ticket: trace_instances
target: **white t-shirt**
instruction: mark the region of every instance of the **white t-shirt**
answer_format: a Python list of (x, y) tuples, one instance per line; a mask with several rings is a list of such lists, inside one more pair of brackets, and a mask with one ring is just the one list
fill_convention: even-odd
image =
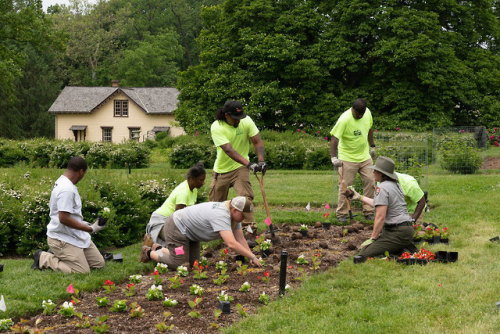
[(49, 207), (50, 207), (50, 212), (49, 214), (51, 219), (47, 227), (47, 236), (51, 238), (66, 242), (74, 246), (81, 248), (87, 248), (90, 246), (91, 238), (88, 232), (83, 231), (72, 228), (60, 223), (59, 218), (59, 212), (61, 211), (70, 213), (71, 217), (82, 223), (83, 220), (81, 199), (76, 186), (65, 176), (63, 174), (55, 183), (52, 190)]
[[(231, 219), (230, 212), (227, 207), (225, 202), (206, 202), (203, 203), (183, 208), (182, 210), (178, 210), (173, 213), (173, 220), (180, 232), (192, 241), (210, 241), (220, 238), (220, 231), (232, 231), (231, 224)], [(241, 229), (241, 223), (237, 223), (234, 229)]]

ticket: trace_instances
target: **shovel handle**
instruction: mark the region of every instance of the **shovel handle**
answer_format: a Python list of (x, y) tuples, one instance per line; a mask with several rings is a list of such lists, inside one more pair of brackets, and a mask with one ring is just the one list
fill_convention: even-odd
[[(340, 181), (342, 186), (343, 192), (346, 192), (347, 188), (347, 187), (343, 179), (344, 168), (342, 164), (341, 169), (342, 167), (342, 171), (343, 172), (339, 173)], [(348, 210), (351, 211), (351, 204), (349, 199), (345, 196), (344, 195), (347, 204)]]
[[(261, 178), (259, 178), (256, 172), (254, 174), (258, 181), (260, 186), (264, 204), (266, 212), (267, 217), (270, 217), (270, 213), (269, 208), (263, 182), (264, 176), (263, 174)], [(271, 233), (271, 235), (273, 239), (275, 238), (274, 229), (271, 222), (271, 224), (269, 226)]]

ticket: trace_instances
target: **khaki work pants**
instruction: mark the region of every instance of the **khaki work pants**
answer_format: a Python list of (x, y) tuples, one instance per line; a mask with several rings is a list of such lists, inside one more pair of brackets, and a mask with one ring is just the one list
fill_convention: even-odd
[[(253, 201), (254, 197), (254, 193), (249, 178), (250, 173), (248, 167), (243, 166), (235, 170), (227, 173), (220, 174), (213, 172), (212, 175), (212, 181), (210, 186), (209, 201), (220, 202), (227, 200), (228, 196), (229, 188), (233, 187), (238, 196), (244, 196)], [(254, 214), (253, 211), (248, 213), (243, 213), (245, 223), (246, 222), (254, 222)]]
[(373, 257), (383, 255), (386, 251), (393, 255), (397, 255), (405, 249), (412, 251), (416, 251), (416, 248), (413, 242), (414, 231), (412, 226), (396, 226), (394, 227), (384, 226), (383, 230), (379, 238), (362, 250), (359, 255), (366, 257)]
[(105, 264), (104, 258), (92, 241), (88, 248), (80, 248), (72, 245), (66, 242), (47, 237), (47, 241), (50, 248), (54, 254), (46, 252), (42, 252), (40, 256), (39, 265), (39, 269), (49, 268), (55, 271), (61, 271), (65, 273), (89, 273), (91, 268), (103, 268)]
[[(160, 231), (159, 237), (164, 240), (166, 249), (168, 250), (169, 254), (160, 250), (158, 252), (159, 258), (158, 262), (163, 263), (168, 265), (168, 267), (174, 270), (179, 266), (188, 262), (191, 268), (195, 260), (199, 260), (200, 254), (200, 242), (190, 240), (180, 232), (174, 222), (172, 215), (170, 215), (166, 220), (164, 225)], [(185, 254), (176, 255), (175, 248), (182, 246)]]
[[(375, 183), (373, 175), (373, 169), (367, 168), (373, 165), (372, 158), (360, 163), (356, 163), (343, 161), (343, 166), (338, 169), (339, 174), (339, 189), (338, 204), (336, 212), (337, 217), (346, 216), (348, 215), (348, 210), (347, 203), (343, 194), (343, 186), (340, 180), (341, 175), (343, 179), (346, 187), (353, 185), (357, 173), (359, 173), (363, 184), (363, 195), (369, 198), (374, 198)], [(374, 215), (374, 207), (363, 203), (363, 215)]]

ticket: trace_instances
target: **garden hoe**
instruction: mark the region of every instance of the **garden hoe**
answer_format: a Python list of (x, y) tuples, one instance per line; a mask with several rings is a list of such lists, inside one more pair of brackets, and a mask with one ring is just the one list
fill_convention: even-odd
[[(263, 174), (261, 178), (258, 177), (257, 172), (253, 172), (256, 177), (258, 181), (260, 186), (264, 204), (266, 212), (267, 217), (270, 219), (270, 213), (263, 182), (264, 176)], [(277, 244), (279, 243), (279, 239), (275, 236), (274, 228), (272, 224), (272, 222), (269, 226), (271, 234), (271, 240), (272, 244)]]
[[(351, 205), (350, 201), (346, 196), (345, 198), (348, 208), (350, 223), (351, 225), (357, 223), (354, 219), (354, 215), (352, 213)], [(344, 169), (342, 165), (342, 173), (339, 173), (340, 179), (340, 181), (342, 185), (343, 192), (344, 194), (347, 190), (347, 187), (343, 179), (343, 175)]]

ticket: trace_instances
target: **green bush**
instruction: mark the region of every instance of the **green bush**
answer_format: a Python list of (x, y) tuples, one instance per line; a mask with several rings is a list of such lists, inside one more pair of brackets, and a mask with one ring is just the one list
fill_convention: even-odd
[(23, 233), (18, 234), (17, 253), (26, 255), (31, 253), (38, 248), (43, 249), (47, 249), (46, 236), (46, 225), (50, 222), (49, 211), (49, 207), (50, 193), (47, 191), (43, 191), (24, 199), (22, 208), (23, 216), (23, 222), (24, 228), (20, 227)]
[(111, 155), (111, 163), (112, 167), (117, 168), (146, 168), (149, 164), (150, 151), (147, 146), (136, 142), (136, 141), (131, 140), (123, 144), (120, 144), (112, 150)]
[(474, 147), (470, 147), (467, 143), (458, 141), (453, 143), (448, 143), (440, 149), (440, 164), (442, 168), (453, 173), (466, 174), (473, 174), (479, 169), (482, 163), (482, 159), (478, 149)]
[(85, 157), (87, 162), (88, 166), (94, 168), (101, 168), (106, 167), (109, 163), (110, 165), (112, 146), (109, 144), (97, 142), (92, 144), (87, 153)]
[(37, 138), (26, 142), (28, 148), (28, 154), (31, 166), (36, 167), (49, 167), (50, 163), (50, 156), (54, 149), (56, 143), (55, 141), (42, 138)]
[(50, 166), (56, 168), (66, 168), (67, 165), (70, 158), (74, 156), (80, 156), (82, 155), (74, 143), (74, 142), (67, 140), (68, 141), (63, 141), (56, 145), (50, 155)]
[(330, 151), (329, 147), (325, 146), (323, 147), (313, 148), (306, 151), (305, 156), (304, 169), (311, 170), (323, 170), (332, 169)]
[(174, 168), (182, 168), (184, 169), (189, 168), (198, 162), (202, 160), (205, 166), (213, 166), (215, 159), (216, 153), (216, 149), (212, 146), (206, 144), (194, 142), (186, 143), (176, 144), (173, 148), (169, 155), (170, 164)]
[(267, 162), (270, 168), (277, 169), (302, 169), (304, 164), (305, 156), (305, 148), (300, 143), (294, 142), (275, 142), (273, 143), (269, 143), (265, 146), (266, 148)]
[(19, 142), (14, 141), (10, 140), (4, 140), (0, 142), (0, 167), (9, 167), (14, 165), (19, 162), (24, 161), (28, 161), (28, 158), (25, 153)]

